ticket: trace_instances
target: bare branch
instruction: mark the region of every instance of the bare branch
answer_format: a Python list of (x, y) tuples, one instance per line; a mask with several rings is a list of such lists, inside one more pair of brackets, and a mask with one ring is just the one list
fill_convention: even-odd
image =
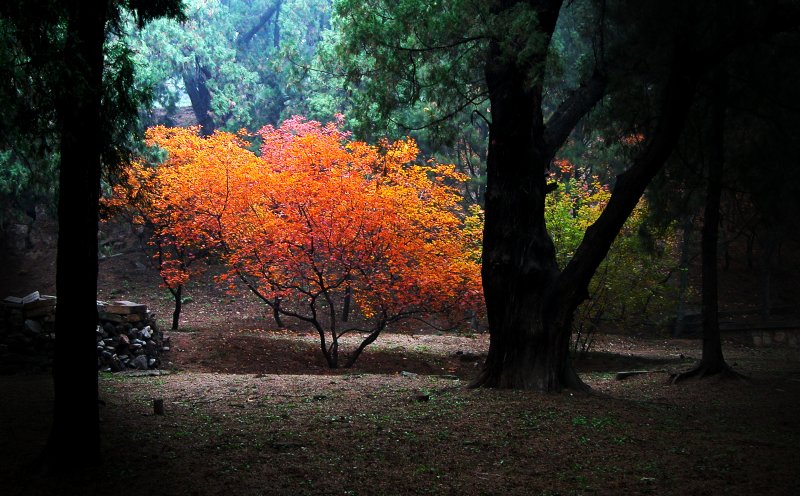
[(546, 148), (551, 160), (566, 140), (578, 121), (596, 104), (601, 100), (605, 93), (606, 83), (606, 77), (599, 71), (595, 71), (590, 79), (570, 94), (549, 119), (544, 134)]

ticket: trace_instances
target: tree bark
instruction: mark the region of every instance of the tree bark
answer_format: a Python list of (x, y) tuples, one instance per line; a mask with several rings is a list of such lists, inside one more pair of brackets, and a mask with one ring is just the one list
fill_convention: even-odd
[[(566, 388), (586, 389), (570, 362), (569, 349), (573, 315), (579, 304), (587, 298), (590, 280), (649, 183), (668, 158), (680, 135), (693, 100), (696, 81), (695, 66), (687, 55), (688, 39), (676, 45), (675, 56), (663, 95), (659, 123), (640, 155), (629, 169), (618, 177), (611, 199), (600, 217), (587, 231), (573, 258), (563, 272), (559, 273), (552, 241), (545, 228), (544, 201), (547, 192), (545, 174), (551, 159), (569, 134), (563, 130), (573, 127), (603, 93), (595, 83), (585, 85), (582, 95), (574, 95), (564, 102), (566, 109), (552, 114), (563, 120), (548, 123), (549, 132), (542, 122), (542, 87), (531, 84), (516, 64), (506, 62), (496, 41), (491, 42), (486, 72), (486, 78), (492, 109), (487, 166), (487, 184), (482, 275), (490, 332), (490, 345), (486, 364), (473, 386), (528, 389), (550, 392)], [(539, 32), (552, 34), (561, 2), (543, 2), (538, 5)]]
[(279, 43), (279, 38), (277, 22), (277, 18), (282, 1), (283, 0), (276, 0), (273, 5), (267, 8), (259, 17), (255, 25), (248, 31), (238, 38), (237, 43), (240, 49), (245, 49), (255, 35), (264, 28), (273, 16), (277, 17), (275, 27), (276, 30), (273, 41), (277, 47)]
[(694, 376), (702, 377), (723, 373), (736, 377), (741, 377), (727, 365), (722, 352), (718, 307), (718, 244), (720, 217), (720, 207), (724, 169), (724, 134), (727, 92), (727, 77), (723, 66), (714, 71), (711, 92), (711, 118), (708, 135), (709, 147), (708, 174), (703, 225), (701, 237), (702, 281), (702, 298), (701, 296), (703, 337), (701, 360), (694, 368), (673, 377), (673, 383)]
[(209, 71), (196, 62), (193, 67), (189, 69), (185, 69), (182, 75), (187, 93), (191, 101), (193, 112), (198, 122), (201, 126), (201, 136), (210, 136), (216, 130), (217, 125), (213, 118), (211, 106), (211, 94), (207, 87), (206, 82), (210, 76)]
[[(553, 309), (555, 302), (553, 290), (558, 273), (553, 242), (546, 230), (544, 216), (544, 203), (546, 192), (546, 170), (549, 165), (549, 151), (545, 143), (542, 110), (542, 88), (540, 84), (531, 85), (526, 75), (517, 64), (508, 61), (498, 41), (491, 41), (485, 75), (491, 103), (492, 121), (489, 128), (482, 277), (484, 293), (490, 330), (490, 347), (484, 368), (474, 385), (489, 387), (532, 389), (547, 391), (559, 390), (573, 374), (569, 374), (569, 334), (556, 326)], [(559, 1), (549, 9), (542, 7), (539, 12), (539, 31), (552, 35), (560, 6)], [(503, 1), (500, 9), (512, 8)], [(543, 51), (541, 64), (547, 55)]]
[(171, 290), (174, 298), (175, 304), (172, 319), (172, 323), (171, 330), (179, 330), (179, 321), (182, 308), (182, 292), (183, 286), (179, 285), (175, 290)]
[[(96, 302), (98, 263), (98, 205), (100, 189), (102, 141), (101, 114), (103, 59), (107, 5), (104, 1), (70, 2), (65, 59), (65, 85), (59, 101), (61, 144), (58, 215), (59, 225), (56, 278), (57, 294), (55, 356), (53, 372), (54, 384), (54, 402), (53, 425), (45, 454), (50, 468), (60, 471), (96, 464), (100, 457), (100, 441), (98, 399), (98, 384), (95, 334), (98, 318)], [(75, 456), (79, 448), (81, 456)]]
[(712, 93), (712, 109), (709, 136), (710, 152), (708, 170), (708, 177), (701, 244), (702, 256), (702, 304), (703, 346), (701, 364), (713, 373), (721, 371), (725, 363), (721, 346), (718, 312), (718, 237), (720, 218), (720, 207), (724, 166), (724, 128), (726, 105), (725, 98), (725, 76), (721, 68), (715, 72)]

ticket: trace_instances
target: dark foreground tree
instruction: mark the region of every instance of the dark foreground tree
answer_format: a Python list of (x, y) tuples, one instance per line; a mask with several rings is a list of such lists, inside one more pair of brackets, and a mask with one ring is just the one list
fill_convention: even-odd
[(90, 465), (99, 461), (100, 445), (97, 369), (94, 331), (97, 323), (98, 221), (98, 206), (103, 165), (112, 165), (122, 158), (114, 130), (122, 123), (129, 122), (135, 113), (125, 81), (131, 80), (112, 70), (118, 76), (104, 82), (105, 57), (112, 61), (125, 60), (114, 57), (107, 42), (109, 33), (119, 25), (122, 8), (132, 9), (140, 25), (160, 15), (180, 15), (180, 1), (157, 2), (130, 0), (125, 2), (91, 1), (42, 1), (32, 2), (8, 2), (1, 12), (25, 50), (32, 67), (51, 66), (60, 68), (49, 73), (45, 83), (54, 100), (60, 154), (58, 216), (59, 226), (56, 283), (58, 302), (56, 313), (56, 338), (54, 368), (54, 407), (53, 426), (44, 457), (45, 467), (60, 471)]
[[(450, 94), (450, 102), (491, 103), (482, 277), (491, 336), (487, 362), (475, 385), (480, 386), (557, 391), (564, 387), (586, 388), (570, 364), (569, 345), (574, 310), (588, 296), (587, 285), (650, 181), (663, 165), (680, 137), (700, 77), (719, 63), (735, 47), (784, 27), (789, 19), (771, 3), (768, 9), (747, 7), (744, 3), (699, 6), (692, 2), (677, 2), (660, 11), (659, 23), (638, 28), (662, 27), (650, 40), (650, 49), (660, 45), (665, 69), (645, 85), (660, 94), (653, 117), (655, 122), (628, 170), (618, 176), (607, 208), (589, 229), (571, 261), (559, 272), (553, 244), (544, 224), (544, 200), (549, 188), (544, 177), (550, 163), (578, 122), (608, 91), (605, 82), (611, 66), (603, 61), (604, 6), (613, 2), (601, 2), (596, 19), (599, 57), (594, 71), (587, 71), (585, 81), (554, 108), (546, 108), (545, 74), (553, 55), (551, 42), (564, 1), (494, 1), (489, 3), (456, 1), (441, 9), (428, 9), (425, 2), (339, 2), (338, 11), (346, 30), (344, 54), (361, 54), (365, 49), (376, 66), (359, 72), (359, 84), (379, 95), (386, 108), (427, 98), (432, 104), (449, 102), (443, 95)], [(478, 63), (484, 75), (479, 83), (474, 72), (456, 70), (461, 59)], [(448, 86), (435, 78), (442, 73), (430, 65), (444, 62), (448, 76), (465, 78)], [(474, 19), (480, 19), (481, 27), (474, 27)], [(449, 20), (460, 24), (448, 27)], [(636, 27), (639, 20), (628, 19)]]
[(102, 149), (101, 108), (104, 46), (107, 2), (94, 0), (67, 5), (67, 33), (64, 49), (65, 64), (64, 87), (71, 89), (70, 93), (60, 92), (56, 109), (60, 125), (61, 153), (58, 212), (59, 226), (56, 283), (56, 293), (59, 299), (56, 311), (56, 341), (53, 371), (54, 383), (54, 404), (53, 427), (48, 445), (48, 455), (53, 466), (65, 464), (74, 457), (76, 446), (82, 446), (87, 452), (86, 463), (98, 462), (100, 443), (98, 410), (97, 369), (93, 329), (96, 325), (98, 207)]
[[(66, 2), (66, 38), (64, 46), (65, 77), (57, 102), (57, 113), (60, 125), (61, 154), (58, 213), (59, 227), (56, 284), (58, 303), (56, 313), (56, 343), (54, 365), (54, 422), (46, 453), (48, 463), (59, 470), (65, 467), (99, 461), (100, 443), (98, 405), (97, 370), (94, 329), (97, 323), (97, 292), (99, 199), (103, 158), (110, 159), (108, 151), (115, 147), (108, 141), (103, 110), (104, 87), (103, 83), (105, 47), (109, 28), (119, 22), (120, 8), (124, 6), (135, 10), (140, 23), (165, 14), (179, 15), (179, 2), (175, 1), (154, 5), (149, 1), (112, 3), (101, 0), (75, 2)], [(85, 456), (78, 461), (74, 451), (78, 445)]]

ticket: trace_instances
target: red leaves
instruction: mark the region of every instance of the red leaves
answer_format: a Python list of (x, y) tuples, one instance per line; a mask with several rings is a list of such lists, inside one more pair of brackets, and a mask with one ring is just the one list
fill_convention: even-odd
[[(230, 273), (250, 279), (264, 298), (294, 302), (295, 311), (325, 298), (329, 307), (344, 299), (347, 287), (363, 317), (395, 315), (416, 312), (479, 307), (480, 286), (475, 221), (466, 230), (458, 186), (466, 178), (449, 165), (415, 162), (419, 151), (414, 140), (382, 141), (376, 146), (349, 141), (349, 134), (340, 129), (341, 121), (324, 125), (294, 116), (277, 129), (267, 125), (257, 133), (262, 143), (260, 158), (251, 152), (242, 136), (219, 132), (202, 139), (196, 129), (169, 129), (158, 127), (148, 130), (148, 142), (167, 150), (168, 161), (154, 169), (136, 165), (129, 170), (126, 190), (115, 191), (115, 201), (135, 207), (156, 227), (154, 236), (192, 254), (213, 250), (226, 261)], [(161, 268), (166, 281), (185, 282), (186, 275), (173, 258)]]

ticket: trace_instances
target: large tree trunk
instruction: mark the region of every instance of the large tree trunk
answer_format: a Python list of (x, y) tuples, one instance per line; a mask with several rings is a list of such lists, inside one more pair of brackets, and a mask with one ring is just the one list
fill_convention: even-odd
[[(688, 39), (677, 45), (671, 73), (663, 92), (660, 119), (642, 152), (626, 172), (618, 176), (612, 197), (603, 213), (589, 229), (570, 263), (559, 274), (552, 241), (547, 233), (544, 219), (545, 173), (550, 161), (579, 120), (603, 94), (604, 83), (593, 80), (565, 100), (548, 121), (547, 128), (543, 125), (541, 105), (542, 87), (531, 84), (529, 78), (494, 41), (490, 46), (486, 77), (492, 108), (487, 165), (487, 184), (482, 277), (490, 331), (490, 347), (484, 368), (472, 386), (532, 389), (542, 391), (558, 391), (564, 388), (586, 388), (572, 367), (569, 355), (569, 343), (574, 311), (586, 297), (590, 280), (649, 183), (665, 162), (678, 140), (692, 102), (696, 80), (695, 66), (683, 58), (687, 53)], [(544, 2), (538, 6), (539, 30), (544, 33), (553, 33), (561, 2)], [(546, 50), (541, 55), (543, 64)]]
[[(482, 278), (490, 331), (489, 353), (484, 369), (474, 385), (490, 387), (532, 389), (547, 391), (558, 390), (574, 376), (569, 363), (569, 332), (556, 325), (554, 307), (556, 303), (553, 291), (558, 274), (554, 245), (546, 229), (544, 215), (544, 202), (547, 188), (545, 175), (551, 156), (544, 139), (544, 127), (541, 109), (542, 89), (541, 84), (531, 85), (527, 76), (519, 66), (511, 61), (497, 42), (491, 43), (486, 73), (486, 79), (490, 97), (492, 121), (489, 130)], [(539, 16), (540, 31), (552, 34), (560, 5), (555, 5), (552, 10), (542, 9)], [(542, 52), (542, 64), (547, 53)]]
[(95, 331), (98, 319), (96, 303), (98, 262), (98, 204), (100, 185), (102, 130), (101, 125), (101, 107), (104, 40), (107, 4), (102, 1), (71, 2), (65, 57), (65, 77), (67, 82), (58, 106), (61, 123), (61, 154), (58, 214), (59, 225), (56, 284), (57, 296), (54, 376), (54, 402), (53, 425), (46, 453), (50, 467), (60, 471), (93, 464), (99, 461), (100, 447), (98, 400), (98, 385)]

